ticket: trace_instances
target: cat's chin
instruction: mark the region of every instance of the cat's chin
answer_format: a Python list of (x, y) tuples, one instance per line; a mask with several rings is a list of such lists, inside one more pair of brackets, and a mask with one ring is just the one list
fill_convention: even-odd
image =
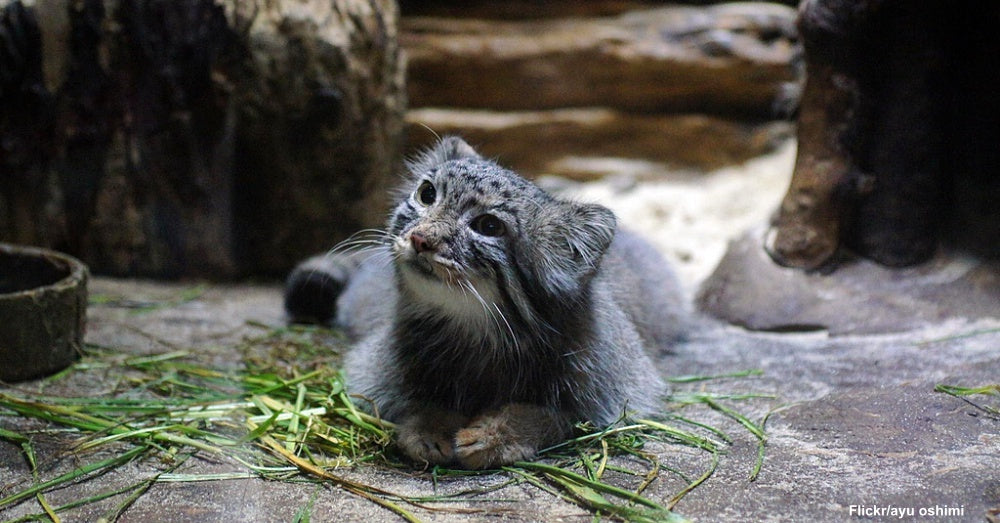
[(442, 311), (443, 315), (471, 328), (480, 329), (483, 323), (495, 322), (492, 310), (500, 300), (499, 294), (494, 287), (479, 279), (463, 277), (446, 265), (429, 260), (418, 261), (419, 258), (398, 261), (401, 283), (407, 288), (406, 301), (435, 310)]
[[(436, 311), (442, 316), (461, 324), (478, 323), (482, 308), (474, 301), (474, 297), (462, 286), (443, 278), (439, 271), (444, 272), (444, 268), (431, 265), (429, 271), (422, 262), (402, 261), (400, 267), (401, 283), (408, 292), (404, 293), (406, 303), (415, 306), (424, 313)], [(423, 263), (433, 264), (428, 261)]]

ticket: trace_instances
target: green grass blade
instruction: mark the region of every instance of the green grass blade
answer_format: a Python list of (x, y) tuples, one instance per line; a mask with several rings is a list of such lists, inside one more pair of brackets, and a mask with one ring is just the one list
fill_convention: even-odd
[(640, 419), (636, 421), (672, 438), (678, 442), (694, 447), (700, 448), (708, 452), (714, 453), (718, 451), (722, 444), (705, 437), (664, 424), (657, 421), (646, 419)]
[[(588, 509), (640, 523), (665, 522), (681, 522), (686, 520), (668, 509), (640, 495), (603, 482), (591, 480), (572, 471), (543, 463), (533, 462), (516, 462), (513, 467), (508, 467), (503, 470), (511, 470), (517, 468), (536, 471), (566, 490), (577, 503)], [(602, 494), (609, 494), (628, 502), (644, 506), (646, 510), (613, 503)]]
[(1000, 328), (993, 328), (989, 329), (978, 330), (960, 334), (927, 340), (915, 343), (916, 346), (923, 346), (943, 342), (951, 342), (967, 338), (990, 334), (994, 334), (1000, 332)]
[(937, 392), (943, 392), (955, 396), (983, 395), (987, 395), (991, 394), (996, 395), (1000, 395), (1000, 384), (995, 384), (976, 387), (962, 387), (939, 384), (933, 389)]
[(703, 483), (710, 477), (712, 476), (717, 469), (719, 461), (718, 453), (711, 453), (712, 460), (710, 465), (707, 469), (701, 476), (693, 481), (672, 498), (666, 506), (671, 509), (685, 496)]
[(962, 387), (940, 384), (935, 386), (935, 391), (944, 393), (960, 399), (977, 409), (995, 417), (1000, 417), (1000, 409), (995, 408), (987, 405), (982, 405), (968, 399), (968, 396), (981, 395), (1000, 395), (1000, 384), (994, 384), (977, 387)]
[[(750, 420), (745, 416), (732, 409), (718, 403), (710, 399), (706, 399), (705, 403), (711, 408), (726, 415), (735, 420), (745, 427), (748, 431), (756, 437), (758, 441), (755, 463), (752, 469), (749, 477), (749, 481), (754, 481), (762, 468), (767, 438), (762, 426), (755, 423)], [(765, 422), (767, 418), (765, 415)]]
[(108, 468), (112, 468), (126, 463), (148, 451), (151, 447), (141, 446), (132, 449), (120, 455), (83, 466), (72, 471), (47, 481), (34, 485), (27, 489), (4, 498), (0, 500), (0, 507), (7, 506), (46, 490), (80, 478), (93, 472)]
[(667, 381), (671, 383), (689, 383), (730, 378), (742, 378), (763, 375), (763, 369), (750, 369), (748, 370), (726, 374), (712, 375), (694, 375), (678, 376), (667, 378)]
[[(58, 513), (66, 511), (127, 493), (141, 486), (145, 481), (135, 484), (105, 492), (86, 498), (78, 499), (71, 502), (54, 508), (54, 512)], [(50, 519), (48, 513), (31, 514), (7, 521), (4, 523), (22, 523), (30, 521), (40, 521)]]
[(301, 507), (294, 517), (291, 523), (309, 523), (311, 520), (312, 511), (316, 500), (319, 494), (322, 490), (322, 486), (317, 486), (314, 491), (310, 496), (305, 505)]
[(516, 462), (514, 466), (543, 473), (550, 477), (570, 481), (582, 486), (590, 488), (595, 491), (613, 495), (627, 501), (637, 503), (653, 509), (666, 511), (667, 509), (656, 503), (634, 493), (609, 484), (591, 480), (570, 470), (539, 462)]
[(187, 459), (191, 457), (191, 454), (186, 454), (174, 460), (170, 467), (137, 484), (130, 494), (121, 502), (116, 506), (107, 512), (99, 521), (113, 522), (118, 520), (123, 513), (130, 507), (154, 485), (163, 474), (172, 472), (178, 469)]
[(732, 438), (722, 430), (716, 427), (680, 416), (672, 415), (668, 418), (674, 420), (703, 429), (713, 434), (727, 444), (732, 443)]
[(15, 432), (6, 429), (0, 428), (0, 438), (19, 445), (25, 443), (30, 441), (27, 437)]

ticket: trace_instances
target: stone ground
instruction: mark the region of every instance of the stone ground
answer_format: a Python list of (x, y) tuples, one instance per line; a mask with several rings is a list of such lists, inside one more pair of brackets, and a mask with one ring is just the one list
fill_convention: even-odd
[[(733, 437), (714, 475), (680, 501), (675, 512), (696, 521), (837, 521), (894, 519), (874, 511), (892, 507), (915, 511), (911, 521), (997, 521), (1000, 516), (1000, 418), (965, 400), (934, 391), (936, 384), (972, 387), (1000, 383), (1000, 309), (994, 318), (971, 320), (956, 316), (895, 333), (833, 336), (825, 332), (752, 332), (705, 318), (692, 337), (658, 360), (666, 376), (715, 375), (760, 368), (762, 375), (674, 385), (676, 392), (760, 393), (768, 396), (725, 404), (759, 422), (768, 412), (766, 457), (757, 480), (748, 481), (757, 451), (756, 438), (730, 419), (700, 405), (683, 409), (684, 416), (719, 427)], [(703, 175), (675, 173), (665, 182), (648, 182), (648, 165), (618, 162), (611, 166), (620, 173), (600, 185), (563, 185), (562, 190), (612, 205), (625, 223), (649, 235), (675, 262), (691, 295), (721, 256), (727, 241), (749, 227), (762, 223), (783, 192), (793, 152), (791, 146), (741, 167)], [(155, 354), (183, 349), (191, 352), (200, 364), (231, 368), (240, 358), (233, 348), (270, 326), (281, 326), (280, 287), (274, 284), (206, 285), (164, 283), (96, 278), (91, 285), (91, 295), (114, 298), (91, 306), (87, 342), (130, 354)], [(288, 521), (317, 493), (314, 484), (242, 479), (195, 483), (156, 483), (123, 514), (122, 521)], [(583, 509), (527, 484), (517, 484), (446, 506), (477, 510), (474, 515), (411, 508), (419, 518), (430, 521), (593, 521)], [(510, 477), (504, 472), (440, 479), (436, 486), (428, 474), (373, 466), (337, 472), (346, 477), (408, 495), (454, 493), (504, 484)], [(0, 386), (0, 393), (100, 396), (120, 385), (116, 368), (103, 368), (58, 380)], [(372, 503), (332, 487), (318, 491), (311, 516), (317, 521), (396, 521), (398, 517)], [(151, 476), (162, 464), (139, 460), (110, 473), (46, 494), (49, 504), (59, 505)], [(41, 431), (33, 436), (42, 480), (92, 461), (65, 452), (73, 440), (71, 435)], [(19, 446), (0, 440), (0, 498), (31, 485), (31, 474)], [(695, 478), (709, 465), (705, 454), (682, 446), (656, 442), (646, 447), (666, 465)], [(687, 484), (672, 473), (662, 472), (645, 495), (663, 503)], [(184, 463), (184, 472), (201, 473), (241, 470), (237, 464), (201, 455)], [(65, 512), (66, 521), (93, 521), (122, 500), (123, 496)], [(34, 498), (0, 509), (0, 521), (42, 512)], [(26, 433), (43, 427), (35, 422), (0, 416), (0, 428)], [(973, 403), (1000, 408), (997, 397), (970, 396)], [(609, 481), (635, 487), (635, 479), (609, 473)], [(141, 314), (127, 306), (150, 302), (159, 306)], [(636, 465), (627, 457), (617, 457), (613, 463), (626, 467)]]

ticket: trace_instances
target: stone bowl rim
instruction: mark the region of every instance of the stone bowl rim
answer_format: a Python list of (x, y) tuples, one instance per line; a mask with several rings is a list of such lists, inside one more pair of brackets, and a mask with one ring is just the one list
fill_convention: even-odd
[(75, 257), (54, 250), (38, 247), (0, 242), (0, 254), (23, 257), (53, 265), (51, 261), (56, 260), (62, 263), (64, 267), (56, 265), (57, 270), (69, 272), (66, 276), (53, 282), (13, 292), (0, 292), (0, 301), (12, 300), (22, 298), (28, 294), (41, 292), (58, 291), (75, 287), (87, 277), (87, 266)]
[(20, 268), (10, 272), (16, 275), (23, 274), (24, 278), (8, 286), (13, 291), (0, 294), (0, 317), (7, 319), (0, 329), (0, 379), (5, 384), (41, 378), (62, 370), (72, 364), (82, 353), (85, 332), (89, 271), (85, 264), (72, 256), (46, 248), (4, 243), (0, 242), (0, 256), (11, 259), (10, 269)]

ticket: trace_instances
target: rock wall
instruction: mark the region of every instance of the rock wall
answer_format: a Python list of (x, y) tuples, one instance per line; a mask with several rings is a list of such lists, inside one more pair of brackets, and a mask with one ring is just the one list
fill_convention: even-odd
[[(777, 4), (671, 5), (641, 0), (603, 0), (595, 2), (402, 2), (413, 12), (401, 21), (393, 0), (58, 0), (39, 2), (0, 0), (0, 240), (55, 248), (81, 257), (99, 274), (213, 278), (282, 274), (297, 260), (331, 246), (354, 231), (382, 223), (386, 194), (404, 147), (411, 151), (446, 133), (462, 133), (487, 154), (529, 174), (553, 173), (584, 177), (599, 176), (589, 159), (616, 156), (702, 170), (740, 161), (767, 151), (791, 129), (773, 111), (785, 84), (795, 78), (789, 64), (797, 51), (793, 8)], [(406, 93), (400, 44), (409, 58)], [(407, 94), (414, 109), (404, 121)]]
[(707, 6), (651, 5), (635, 2), (598, 2), (564, 8), (569, 15), (557, 16), (549, 9), (523, 9), (537, 17), (512, 19), (512, 7), (490, 9), (478, 4), (447, 14), (441, 2), (413, 10), (435, 16), (403, 16), (401, 39), (408, 56), (408, 93), (412, 110), (408, 117), (411, 145), (432, 142), (433, 133), (462, 133), (483, 150), (530, 174), (551, 173), (587, 177), (572, 158), (613, 156), (657, 161), (680, 167), (707, 169), (745, 160), (769, 150), (790, 131), (777, 109), (786, 85), (795, 79), (791, 63), (797, 52), (794, 9), (773, 3), (742, 3)]
[[(399, 0), (400, 7), (407, 16), (428, 16), (516, 20), (548, 18), (611, 16), (631, 11), (658, 8), (668, 4), (683, 5), (705, 5), (722, 3), (718, 0), (682, 0), (678, 1), (660, 0), (549, 0), (542, 2), (535, 0), (509, 0), (502, 2), (491, 0), (470, 0), (461, 2), (453, 0)], [(774, 2), (794, 7), (798, 5), (799, 0), (779, 0)]]

